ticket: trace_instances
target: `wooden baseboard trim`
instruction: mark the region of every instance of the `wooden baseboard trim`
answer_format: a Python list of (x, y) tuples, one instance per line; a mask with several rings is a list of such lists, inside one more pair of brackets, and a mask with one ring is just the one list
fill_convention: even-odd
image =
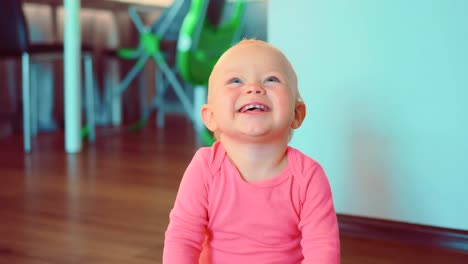
[(369, 239), (373, 239), (409, 243), (458, 251), (459, 252), (468, 253), (468, 231), (435, 227), (422, 225), (399, 222), (366, 217), (338, 214), (339, 229), (342, 236), (359, 237)]

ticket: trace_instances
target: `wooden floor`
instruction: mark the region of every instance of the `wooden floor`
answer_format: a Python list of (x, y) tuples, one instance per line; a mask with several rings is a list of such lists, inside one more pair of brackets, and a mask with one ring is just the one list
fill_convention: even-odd
[[(164, 232), (168, 222), (168, 215), (174, 199), (181, 176), (197, 147), (192, 129), (183, 118), (169, 118), (166, 129), (157, 129), (152, 125), (146, 127), (144, 131), (133, 133), (122, 130), (102, 129), (98, 131), (97, 140), (93, 145), (85, 144), (82, 152), (75, 155), (65, 155), (63, 148), (63, 133), (40, 134), (34, 141), (32, 154), (23, 155), (20, 135), (0, 139), (0, 263), (55, 264), (84, 263), (140, 264), (161, 263)], [(468, 263), (468, 255), (460, 253), (397, 243), (359, 239), (341, 236), (342, 263), (356, 264), (419, 263)]]

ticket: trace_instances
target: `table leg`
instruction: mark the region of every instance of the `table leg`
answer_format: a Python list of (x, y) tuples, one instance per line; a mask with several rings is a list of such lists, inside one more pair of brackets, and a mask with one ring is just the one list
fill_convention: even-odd
[(80, 61), (81, 55), (81, 49), (80, 18), (79, 14), (80, 6), (80, 0), (64, 0), (64, 8), (65, 12), (64, 25), (64, 91), (65, 133), (65, 150), (69, 153), (76, 153), (80, 151), (82, 146), (80, 131), (81, 127), (81, 65)]

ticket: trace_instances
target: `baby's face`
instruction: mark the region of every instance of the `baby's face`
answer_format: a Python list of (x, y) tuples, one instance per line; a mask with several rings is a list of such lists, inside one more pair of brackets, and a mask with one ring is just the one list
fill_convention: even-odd
[(293, 69), (282, 53), (264, 43), (256, 41), (251, 41), (233, 47), (223, 55), (215, 66), (209, 81), (208, 103), (202, 110), (203, 119), (208, 128), (222, 137), (225, 136), (233, 138), (253, 140), (272, 140), (287, 137), (291, 128), (295, 128), (295, 111), (297, 100), (297, 82)]

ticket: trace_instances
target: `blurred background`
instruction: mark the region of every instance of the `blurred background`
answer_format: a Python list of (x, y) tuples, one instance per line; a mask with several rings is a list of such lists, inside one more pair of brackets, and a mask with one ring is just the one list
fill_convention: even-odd
[[(128, 12), (128, 8), (132, 6), (150, 10), (138, 13), (142, 21), (148, 27), (156, 23), (165, 8), (171, 4), (172, 0), (99, 0), (95, 1), (81, 0), (80, 18), (81, 40), (82, 44), (93, 47), (94, 86), (103, 94), (105, 85), (105, 78), (116, 78), (119, 82), (134, 65), (136, 60), (120, 60), (118, 64), (118, 76), (106, 76), (108, 68), (109, 57), (107, 51), (125, 47), (130, 48), (136, 48), (139, 44), (139, 33)], [(64, 9), (62, 0), (22, 0), (24, 13), (28, 27), (30, 43), (52, 43), (64, 41)], [(19, 59), (0, 60), (0, 90), (0, 136), (5, 136), (14, 132), (21, 132), (21, 65)], [(139, 78), (131, 83), (127, 93), (122, 98), (122, 117), (124, 122), (131, 122), (140, 117), (141, 111), (141, 100), (148, 104), (154, 95), (155, 71), (157, 67), (151, 59), (144, 67), (144, 78)], [(62, 128), (64, 123), (63, 98), (64, 84), (63, 63), (61, 59), (34, 66), (40, 71), (41, 78), (39, 78), (40, 85), (47, 87), (53, 84), (53, 97), (54, 103), (52, 117), (50, 117), (48, 106), (40, 108), (42, 119), (54, 119)], [(266, 40), (267, 32), (267, 1), (248, 1), (245, 11), (242, 37)], [(142, 99), (138, 92), (138, 86), (145, 87), (149, 95)], [(42, 100), (45, 100), (47, 106), (50, 95), (46, 94)], [(52, 120), (44, 120), (45, 123)], [(231, 5), (228, 0), (227, 6)]]

